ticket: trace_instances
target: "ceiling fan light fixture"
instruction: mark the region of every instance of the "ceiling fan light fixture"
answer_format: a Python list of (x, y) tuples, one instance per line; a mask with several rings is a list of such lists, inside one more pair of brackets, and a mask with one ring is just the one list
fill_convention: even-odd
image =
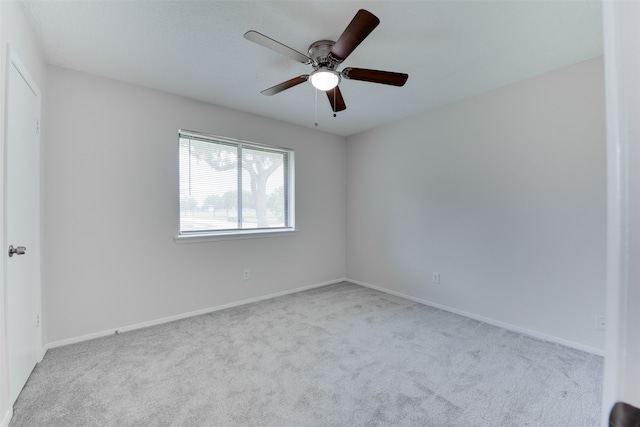
[(330, 90), (334, 88), (340, 83), (341, 77), (339, 73), (335, 71), (321, 68), (315, 71), (310, 74), (310, 79), (313, 86), (319, 90), (326, 91)]

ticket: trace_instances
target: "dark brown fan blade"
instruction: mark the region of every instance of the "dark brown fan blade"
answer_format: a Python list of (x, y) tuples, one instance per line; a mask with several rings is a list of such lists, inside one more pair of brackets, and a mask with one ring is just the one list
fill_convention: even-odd
[(326, 91), (333, 113), (345, 110), (346, 106), (342, 95), (340, 90), (338, 86), (334, 88)]
[(384, 71), (355, 68), (347, 67), (342, 72), (342, 76), (347, 79), (357, 80), (376, 83), (398, 86), (403, 86), (406, 82), (408, 78), (408, 74)]
[(290, 88), (307, 81), (310, 75), (301, 75), (267, 89), (260, 92), (263, 94), (269, 96), (276, 94)]
[(244, 38), (288, 57), (304, 64), (309, 64), (312, 62), (311, 58), (273, 39), (251, 29), (244, 34)]
[(376, 16), (361, 8), (357, 13), (353, 19), (331, 49), (331, 56), (335, 59), (341, 62), (345, 60), (353, 51), (373, 30), (380, 22)]

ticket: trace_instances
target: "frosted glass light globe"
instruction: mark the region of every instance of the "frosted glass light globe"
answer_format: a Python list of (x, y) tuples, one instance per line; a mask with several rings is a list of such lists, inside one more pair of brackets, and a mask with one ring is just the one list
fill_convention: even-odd
[(319, 69), (310, 74), (310, 78), (312, 85), (319, 90), (326, 91), (330, 90), (334, 88), (339, 84), (340, 80), (340, 74), (335, 71), (323, 69)]

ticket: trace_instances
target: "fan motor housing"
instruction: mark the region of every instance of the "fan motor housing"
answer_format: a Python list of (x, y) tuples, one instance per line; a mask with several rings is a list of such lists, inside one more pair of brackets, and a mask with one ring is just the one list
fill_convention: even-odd
[(335, 60), (330, 54), (332, 48), (335, 42), (330, 40), (320, 40), (311, 44), (308, 49), (309, 54), (313, 61), (313, 66), (315, 70), (322, 67), (326, 68), (330, 70), (334, 70), (339, 65), (339, 61)]

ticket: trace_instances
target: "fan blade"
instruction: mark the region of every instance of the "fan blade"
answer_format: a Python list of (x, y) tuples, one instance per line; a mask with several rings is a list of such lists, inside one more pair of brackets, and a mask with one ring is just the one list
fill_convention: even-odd
[(263, 94), (269, 96), (276, 94), (290, 88), (307, 81), (310, 75), (301, 75), (267, 89), (260, 92)]
[(376, 16), (366, 10), (360, 9), (340, 37), (333, 46), (330, 53), (333, 58), (341, 62), (345, 60), (353, 51), (373, 30), (380, 22)]
[(333, 113), (345, 110), (346, 106), (342, 95), (340, 90), (338, 86), (334, 88), (326, 91)]
[(406, 82), (408, 78), (408, 74), (384, 71), (347, 67), (341, 73), (344, 78), (349, 79), (398, 86), (403, 86)]
[(244, 34), (244, 38), (288, 57), (298, 62), (305, 64), (311, 64), (312, 60), (307, 56), (283, 44), (260, 33), (253, 30), (249, 30)]

